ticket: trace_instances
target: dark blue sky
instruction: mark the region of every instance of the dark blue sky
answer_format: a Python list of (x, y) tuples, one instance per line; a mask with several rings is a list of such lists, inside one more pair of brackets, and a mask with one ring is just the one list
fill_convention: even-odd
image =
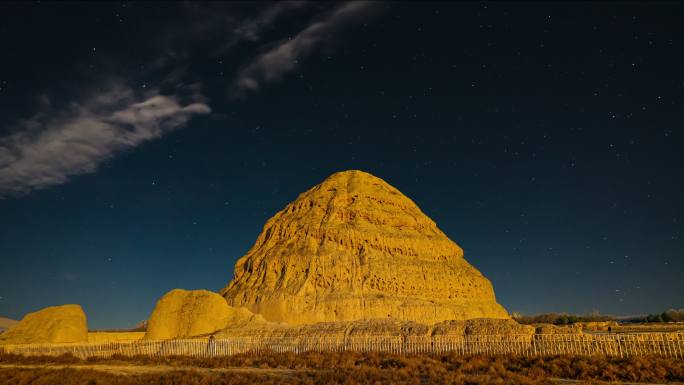
[(135, 4), (1, 3), (0, 8), (0, 236), (0, 315), (15, 318), (45, 306), (67, 303), (83, 304), (92, 328), (128, 327), (148, 317), (157, 299), (172, 288), (220, 290), (231, 278), (234, 262), (249, 249), (267, 219), (302, 192), (337, 170), (362, 169), (381, 177), (415, 201), (465, 252), (466, 258), (492, 280), (499, 301), (511, 312), (533, 313), (554, 311), (638, 314), (684, 307), (683, 179), (684, 75), (684, 9), (681, 3), (525, 5), (509, 3), (444, 4), (324, 3)]

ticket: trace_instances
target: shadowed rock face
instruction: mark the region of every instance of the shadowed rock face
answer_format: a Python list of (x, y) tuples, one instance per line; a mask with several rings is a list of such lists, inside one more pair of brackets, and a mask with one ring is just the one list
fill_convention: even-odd
[(0, 343), (13, 344), (42, 343), (63, 343), (88, 342), (88, 333), (86, 316), (80, 305), (61, 305), (63, 306), (48, 307), (33, 313), (29, 313), (18, 323), (10, 328), (0, 336)]
[(446, 236), (410, 199), (381, 179), (362, 171), (347, 171), (334, 174), (318, 185), (305, 192), (268, 221), (253, 247), (236, 263), (234, 280), (220, 292), (232, 306), (244, 306), (268, 320), (292, 324), (386, 318), (432, 324), (440, 321), (479, 318), (508, 318), (507, 312), (496, 302), (491, 283), (463, 258), (463, 250)]

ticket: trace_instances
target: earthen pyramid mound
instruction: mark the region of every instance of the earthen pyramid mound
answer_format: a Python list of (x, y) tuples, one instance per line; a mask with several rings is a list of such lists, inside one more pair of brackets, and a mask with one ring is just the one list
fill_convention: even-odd
[(0, 333), (9, 328), (17, 324), (19, 322), (18, 321), (3, 317), (0, 317)]
[(507, 312), (496, 301), (491, 283), (463, 258), (463, 250), (451, 240), (410, 199), (381, 179), (361, 171), (347, 171), (334, 174), (304, 193), (269, 220), (252, 248), (236, 263), (234, 278), (221, 292), (231, 306), (244, 306), (268, 320), (292, 324), (386, 318), (432, 324), (446, 320), (457, 320), (477, 318), (508, 318)]
[(233, 308), (218, 294), (204, 290), (190, 290), (174, 289), (163, 296), (157, 303), (154, 310), (149, 319), (146, 333), (144, 338), (150, 340), (160, 340), (178, 338), (187, 338), (211, 334), (227, 326), (262, 318), (251, 313), (246, 308)]
[(26, 314), (22, 320), (10, 328), (0, 336), (0, 344), (56, 343), (88, 342), (88, 329), (86, 316), (80, 305), (64, 305), (45, 308), (35, 312)]

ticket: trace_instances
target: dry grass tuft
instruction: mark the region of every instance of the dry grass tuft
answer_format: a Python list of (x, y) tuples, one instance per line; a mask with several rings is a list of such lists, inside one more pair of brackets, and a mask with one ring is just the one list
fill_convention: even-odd
[[(623, 359), (602, 357), (562, 356), (539, 357), (499, 356), (479, 356), (465, 357), (454, 354), (433, 354), (399, 355), (384, 353), (363, 353), (353, 352), (331, 353), (308, 352), (299, 354), (291, 353), (247, 354), (214, 358), (170, 357), (165, 358), (141, 357), (115, 357), (111, 359), (95, 359), (81, 360), (71, 356), (49, 357), (27, 357), (12, 355), (0, 355), (0, 364), (34, 364), (87, 365), (91, 364), (126, 365), (166, 365), (179, 368), (162, 374), (147, 374), (123, 376), (82, 369), (28, 369), (8, 368), (0, 369), (0, 384), (83, 385), (124, 385), (144, 383), (152, 385), (175, 384), (199, 385), (212, 384), (344, 384), (348, 385), (385, 383), (402, 384), (538, 384), (549, 383), (549, 378), (561, 378), (585, 381), (618, 381), (658, 383), (684, 381), (684, 361), (654, 357), (642, 357)], [(202, 368), (255, 368), (255, 371), (225, 372), (212, 372), (204, 370), (188, 370), (187, 367)], [(259, 373), (259, 368), (294, 369), (294, 372), (278, 373)]]

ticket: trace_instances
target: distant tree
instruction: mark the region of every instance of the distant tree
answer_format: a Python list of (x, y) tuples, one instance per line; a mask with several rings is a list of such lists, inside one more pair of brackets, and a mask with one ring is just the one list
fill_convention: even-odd
[(564, 313), (548, 313), (528, 316), (516, 313), (513, 318), (518, 322), (524, 324), (546, 323), (560, 325), (567, 325), (582, 322), (597, 322), (614, 320), (612, 317), (604, 315), (600, 315), (596, 312), (586, 315), (572, 315)]
[(663, 313), (663, 319), (667, 322), (684, 322), (684, 309), (670, 309)]

